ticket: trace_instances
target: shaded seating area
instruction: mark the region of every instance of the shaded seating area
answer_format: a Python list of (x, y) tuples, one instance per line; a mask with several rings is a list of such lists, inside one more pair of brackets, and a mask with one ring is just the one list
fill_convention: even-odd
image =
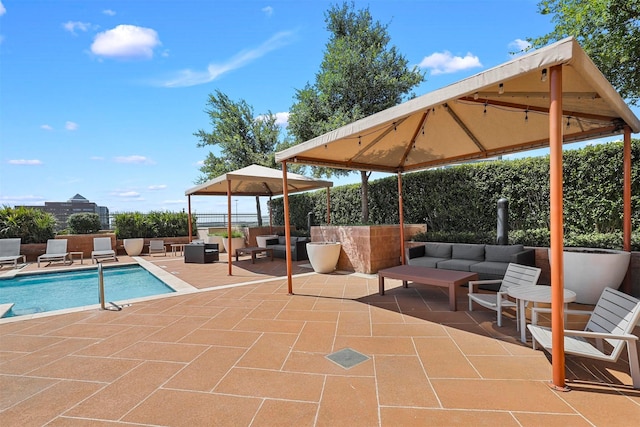
[(166, 257), (166, 248), (164, 242), (164, 240), (160, 239), (153, 239), (151, 240), (150, 240), (148, 252), (150, 256), (151, 255), (155, 253), (159, 253), (165, 255)]
[(20, 255), (21, 238), (8, 238), (6, 239), (0, 239), (0, 266), (7, 264), (13, 264), (13, 268), (16, 268), (19, 259), (22, 258), (22, 262), (25, 263), (26, 259), (25, 255)]
[[(566, 314), (591, 315), (583, 331), (564, 329), (564, 353), (605, 361), (616, 362), (620, 356), (626, 344), (631, 375), (634, 388), (640, 389), (640, 367), (636, 342), (639, 338), (631, 333), (640, 319), (640, 300), (611, 288), (605, 288), (593, 311), (573, 310), (565, 310)], [(527, 326), (533, 337), (532, 343), (535, 350), (537, 343), (550, 352), (552, 351), (552, 333), (550, 328), (537, 325), (538, 313), (551, 311), (545, 308), (534, 308), (532, 312), (532, 324)]]
[(47, 266), (54, 262), (62, 262), (66, 264), (67, 260), (71, 261), (69, 258), (69, 254), (67, 250), (67, 239), (48, 239), (46, 249), (46, 253), (37, 257), (37, 266), (40, 267), (40, 262), (48, 262)]
[(212, 243), (194, 243), (185, 245), (184, 250), (184, 263), (197, 263), (201, 264), (208, 263), (212, 263), (219, 260), (219, 248), (218, 244)]
[(94, 238), (93, 243), (94, 249), (91, 254), (92, 264), (99, 261), (110, 260), (117, 261), (116, 252), (112, 249), (110, 237), (102, 237), (98, 238)]
[[(502, 310), (505, 308), (512, 308), (517, 307), (515, 302), (509, 300), (507, 292), (509, 287), (514, 286), (531, 286), (536, 285), (541, 273), (541, 268), (525, 266), (509, 262), (504, 278), (500, 280), (486, 280), (470, 281), (468, 291), (469, 311), (473, 311), (473, 304), (474, 302), (486, 308), (488, 308), (497, 312), (497, 326), (502, 327)], [(490, 285), (499, 285), (499, 290), (495, 293), (482, 293), (478, 292), (478, 287), (482, 285)]]

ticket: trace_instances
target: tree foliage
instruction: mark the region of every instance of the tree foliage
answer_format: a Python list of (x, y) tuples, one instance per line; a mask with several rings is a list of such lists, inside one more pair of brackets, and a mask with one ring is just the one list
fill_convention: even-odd
[(77, 213), (69, 216), (67, 220), (67, 226), (71, 234), (90, 234), (97, 233), (101, 228), (101, 224), (100, 219), (98, 214), (92, 213)]
[(53, 215), (43, 210), (23, 207), (17, 207), (3, 206), (0, 210), (0, 238), (22, 238), (21, 243), (25, 244), (36, 243), (45, 243), (47, 240), (55, 237), (56, 218)]
[[(314, 84), (307, 83), (304, 88), (296, 91), (294, 104), (290, 112), (288, 130), (296, 143), (300, 143), (357, 120), (391, 107), (401, 102), (411, 89), (424, 80), (424, 75), (415, 67), (409, 70), (407, 59), (399, 53), (395, 46), (389, 46), (390, 39), (386, 25), (374, 21), (368, 8), (356, 11), (353, 4), (344, 3), (332, 7), (325, 15), (325, 21), (330, 35), (321, 65)], [(362, 207), (362, 221), (368, 221), (367, 181), (370, 174), (361, 172), (363, 200)], [(321, 168), (314, 168), (314, 177), (348, 174), (352, 171)]]
[(621, 96), (636, 106), (640, 98), (640, 72), (637, 67), (640, 62), (640, 0), (543, 0), (538, 3), (538, 11), (544, 15), (551, 15), (555, 27), (553, 31), (543, 36), (528, 39), (534, 48), (540, 47), (568, 36), (574, 36)]
[[(256, 116), (252, 107), (244, 100), (235, 102), (219, 90), (215, 94), (209, 94), (208, 107), (206, 112), (209, 116), (212, 132), (201, 130), (193, 134), (199, 139), (198, 147), (214, 146), (219, 150), (219, 155), (209, 152), (200, 170), (202, 173), (197, 182), (201, 183), (232, 171), (254, 164), (275, 168), (275, 150), (279, 142), (280, 128), (276, 121), (276, 116), (270, 112), (264, 115)], [(261, 209), (257, 195), (256, 202), (257, 215), (261, 224)]]

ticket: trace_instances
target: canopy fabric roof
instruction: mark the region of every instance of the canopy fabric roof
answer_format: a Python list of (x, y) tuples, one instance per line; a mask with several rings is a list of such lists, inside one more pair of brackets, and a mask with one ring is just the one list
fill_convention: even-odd
[(549, 83), (547, 77), (549, 67), (563, 64), (562, 83), (564, 143), (622, 134), (624, 123), (635, 133), (640, 132), (640, 122), (615, 90), (573, 38), (567, 38), (560, 41), (458, 82), (357, 121), (303, 143), (277, 153), (275, 160), (357, 170), (366, 170), (392, 173), (423, 169), (439, 165), (489, 157), (549, 146)]
[[(228, 173), (191, 188), (185, 191), (185, 196), (196, 195), (227, 195), (227, 181), (231, 181), (231, 192), (233, 195), (248, 196), (268, 196), (281, 195), (284, 193), (283, 182), (283, 175), (282, 171), (254, 164)], [(316, 179), (293, 173), (287, 173), (288, 192), (299, 192), (333, 186), (333, 182)]]

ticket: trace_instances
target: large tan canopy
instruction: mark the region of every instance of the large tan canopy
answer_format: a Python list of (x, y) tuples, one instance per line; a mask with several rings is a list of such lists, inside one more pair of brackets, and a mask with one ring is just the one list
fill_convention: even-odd
[[(267, 196), (282, 195), (284, 191), (283, 186), (282, 171), (254, 164), (220, 176), (185, 191), (185, 196), (194, 195), (227, 195), (228, 184), (227, 181), (231, 181), (231, 194), (239, 196)], [(333, 186), (333, 182), (316, 179), (293, 173), (288, 173), (288, 192), (293, 193), (322, 188), (328, 188)]]
[(466, 79), (352, 123), (276, 154), (276, 161), (318, 165), (357, 170), (367, 170), (393, 173), (423, 169), (439, 165), (494, 156), (549, 146), (549, 71), (552, 66), (562, 65), (563, 130), (565, 143), (621, 134), (625, 123), (635, 132), (640, 132), (640, 122), (614, 89), (573, 38), (568, 38)]
[[(607, 80), (573, 38), (568, 38), (461, 81), (357, 121), (276, 154), (276, 161), (282, 162), (285, 173), (288, 163), (300, 163), (355, 170), (396, 172), (398, 177), (401, 259), (404, 263), (403, 210), (401, 176), (402, 172), (550, 146), (550, 223), (551, 239), (552, 335), (553, 387), (565, 390), (563, 291), (563, 204), (562, 181), (562, 144), (608, 136), (624, 134), (623, 234), (624, 250), (630, 251), (631, 226), (631, 132), (640, 132), (640, 122)], [(292, 294), (291, 270), (288, 266), (288, 291)], [(288, 222), (287, 196), (285, 192), (285, 226)]]

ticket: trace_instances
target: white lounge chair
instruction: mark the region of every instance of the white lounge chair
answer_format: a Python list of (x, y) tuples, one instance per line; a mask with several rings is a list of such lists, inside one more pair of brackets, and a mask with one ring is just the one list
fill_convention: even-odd
[[(634, 388), (640, 388), (640, 368), (636, 344), (638, 337), (631, 334), (640, 319), (640, 300), (611, 288), (605, 288), (600, 297), (593, 311), (573, 310), (564, 310), (569, 314), (587, 314), (591, 315), (584, 330), (564, 330), (564, 353), (606, 361), (616, 362), (621, 354), (623, 348), (626, 344), (632, 380)], [(533, 337), (533, 348), (536, 349), (536, 342), (548, 351), (552, 351), (552, 337), (550, 328), (536, 325), (538, 312), (550, 312), (549, 308), (534, 308), (532, 312), (532, 324), (527, 326)], [(611, 346), (605, 351), (603, 340)]]
[(154, 253), (163, 253), (166, 257), (166, 248), (163, 240), (153, 239), (155, 240), (150, 240), (149, 247), (149, 255), (153, 254)]
[(46, 261), (48, 262), (47, 266), (56, 261), (61, 261), (66, 264), (69, 254), (67, 251), (67, 239), (48, 239), (46, 249), (46, 253), (37, 257), (37, 266), (40, 267), (40, 263)]
[(98, 262), (100, 260), (107, 260), (111, 259), (117, 262), (116, 252), (112, 249), (111, 238), (109, 237), (101, 237), (97, 238), (94, 238), (94, 249), (91, 254), (92, 263)]
[[(470, 281), (468, 291), (469, 307), (469, 311), (473, 311), (473, 302), (474, 302), (497, 312), (497, 325), (501, 328), (502, 309), (506, 307), (517, 307), (515, 302), (508, 299), (507, 293), (507, 289), (512, 286), (518, 286), (527, 285), (531, 286), (536, 285), (541, 273), (541, 269), (533, 267), (510, 263), (502, 280), (490, 280)], [(477, 293), (476, 286), (488, 284), (501, 284), (497, 293)], [(519, 319), (518, 315), (515, 319)]]
[(15, 269), (17, 266), (18, 259), (22, 258), (22, 262), (25, 263), (26, 259), (25, 255), (20, 255), (21, 238), (8, 238), (4, 239), (0, 239), (0, 265), (5, 264), (12, 264)]

